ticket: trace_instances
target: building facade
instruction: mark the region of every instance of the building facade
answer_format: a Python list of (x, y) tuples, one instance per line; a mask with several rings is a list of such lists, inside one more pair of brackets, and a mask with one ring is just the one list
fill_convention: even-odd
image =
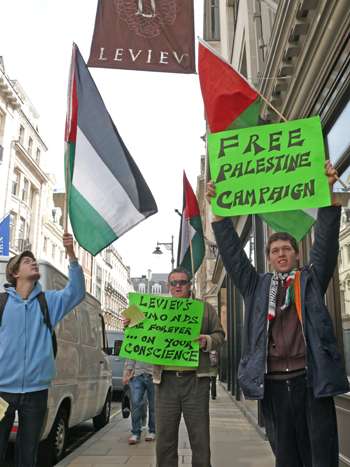
[(152, 273), (150, 269), (147, 271), (147, 275), (143, 275), (140, 277), (135, 277), (131, 279), (135, 292), (146, 294), (169, 295), (169, 292), (167, 284), (168, 280), (168, 273)]
[[(344, 182), (349, 182), (350, 168), (350, 46), (350, 9), (348, 0), (291, 0), (287, 1), (267, 0), (204, 0), (204, 39), (270, 101), (278, 113), (264, 103), (261, 109), (261, 118), (271, 122), (281, 121), (282, 116), (288, 120), (317, 115), (321, 117), (327, 153)], [(227, 388), (259, 428), (264, 426), (258, 402), (245, 401), (237, 380), (237, 370), (241, 354), (244, 307), (242, 298), (225, 272), (220, 258), (216, 258), (214, 268), (207, 268), (206, 277), (215, 287), (210, 291), (216, 295), (218, 310), (227, 333), (227, 342), (221, 356), (220, 376)], [(349, 213), (348, 208), (344, 208), (340, 236), (341, 249), (337, 269), (327, 291), (326, 301), (332, 317), (340, 348), (344, 353), (348, 374), (350, 378), (350, 283), (349, 264), (350, 258)], [(259, 272), (268, 271), (263, 248), (270, 231), (258, 216), (243, 216), (232, 220), (251, 259)], [(350, 466), (350, 393), (336, 398), (336, 403), (340, 440), (340, 460), (342, 466)], [(312, 240), (312, 231), (301, 243), (302, 264), (307, 262)], [(210, 212), (202, 199), (206, 230), (210, 222)], [(206, 162), (204, 180), (209, 178)], [(211, 239), (210, 228), (205, 235)]]

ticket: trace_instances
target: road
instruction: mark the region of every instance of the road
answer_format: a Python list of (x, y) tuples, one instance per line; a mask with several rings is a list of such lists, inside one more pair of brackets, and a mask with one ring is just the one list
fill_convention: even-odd
[[(74, 427), (70, 430), (67, 448), (66, 449), (66, 455), (70, 454), (95, 433), (91, 420), (82, 423)], [(10, 443), (8, 450), (5, 465), (1, 467), (14, 467), (14, 446)], [(112, 401), (111, 417), (115, 416), (121, 408), (121, 403), (118, 401)]]

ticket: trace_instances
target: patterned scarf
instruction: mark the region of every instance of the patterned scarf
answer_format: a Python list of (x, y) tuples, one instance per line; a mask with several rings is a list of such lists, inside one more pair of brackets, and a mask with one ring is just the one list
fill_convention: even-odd
[[(296, 289), (298, 297), (296, 301), (298, 302), (297, 307), (297, 311), (300, 320), (301, 318), (301, 313), (299, 316), (299, 311), (298, 306), (300, 302), (300, 287), (298, 286), (300, 283), (300, 272), (296, 270), (292, 270), (292, 271), (288, 273), (284, 273), (274, 272), (271, 281), (269, 295), (268, 313), (267, 320), (272, 321), (276, 316), (276, 303), (279, 281), (286, 288), (286, 292), (284, 302), (280, 307), (281, 311), (287, 309), (295, 300), (295, 289)], [(298, 281), (297, 287), (295, 287), (295, 279), (297, 275)]]

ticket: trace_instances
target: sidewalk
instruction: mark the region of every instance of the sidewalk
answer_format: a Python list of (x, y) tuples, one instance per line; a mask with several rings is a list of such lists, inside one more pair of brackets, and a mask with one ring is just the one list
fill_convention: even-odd
[[(223, 388), (218, 383), (218, 392), (217, 399), (210, 402), (212, 466), (217, 467), (265, 467), (272, 467), (274, 463), (268, 442), (263, 440), (256, 430), (237, 407)], [(155, 467), (155, 443), (145, 443), (142, 438), (140, 443), (134, 446), (129, 446), (127, 440), (130, 434), (130, 419), (123, 420), (120, 413), (111, 420), (110, 424), (98, 432), (74, 452), (56, 465), (62, 467)], [(180, 426), (179, 449), (179, 467), (191, 467), (191, 452), (185, 426), (182, 421)]]

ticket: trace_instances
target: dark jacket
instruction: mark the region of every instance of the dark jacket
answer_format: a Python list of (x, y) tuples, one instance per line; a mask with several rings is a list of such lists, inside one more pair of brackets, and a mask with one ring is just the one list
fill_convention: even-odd
[[(301, 293), (303, 325), (307, 348), (307, 369), (308, 383), (313, 389), (315, 397), (333, 396), (349, 391), (349, 386), (343, 360), (336, 346), (336, 341), (331, 319), (324, 302), (324, 295), (337, 262), (339, 247), (338, 241), (341, 209), (337, 207), (319, 208), (315, 232), (315, 240), (310, 253), (310, 264), (302, 269), (301, 278)], [(214, 222), (213, 227), (218, 247), (226, 270), (244, 298), (245, 306), (244, 339), (243, 351), (238, 373), (239, 383), (247, 399), (262, 399), (264, 395), (264, 376), (266, 372), (267, 350), (267, 318), (269, 290), (272, 273), (259, 274), (251, 264), (243, 249), (238, 236), (233, 227), (231, 220), (227, 218), (219, 222)]]

